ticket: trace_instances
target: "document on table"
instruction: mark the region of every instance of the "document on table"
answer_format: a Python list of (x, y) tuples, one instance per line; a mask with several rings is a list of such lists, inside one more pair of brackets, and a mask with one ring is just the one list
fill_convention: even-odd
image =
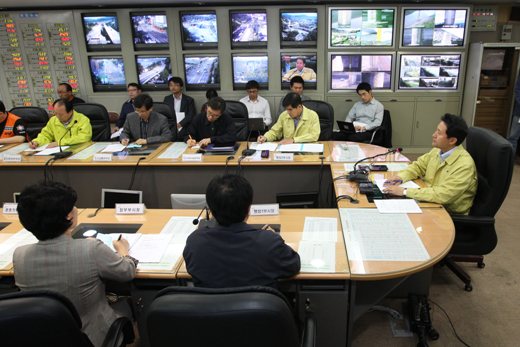
[(279, 145), (277, 149), (275, 150), (278, 152), (301, 152), (302, 146), (304, 144), (298, 143), (295, 143), (291, 144)]
[(301, 264), (300, 272), (323, 273), (335, 273), (335, 251), (336, 243), (330, 242), (322, 242), (300, 241), (298, 249), (298, 252), (300, 256)]
[(111, 144), (108, 142), (96, 142), (90, 146), (73, 155), (73, 156), (68, 157), (67, 160), (72, 159), (78, 160), (82, 160), (87, 159), (91, 157), (96, 153), (100, 152), (101, 151), (105, 148)]
[(31, 244), (38, 242), (37, 238), (30, 232), (25, 229), (23, 229), (18, 232), (9, 238), (1, 244), (0, 253), (0, 269), (2, 269), (12, 262), (13, 258), (13, 254), (16, 248), (24, 245)]
[(197, 229), (197, 225), (193, 225), (193, 220), (198, 218), (196, 216), (192, 217), (172, 217), (159, 234), (174, 234), (170, 242), (172, 244), (180, 244), (185, 245), (186, 241), (188, 237), (193, 231)]
[(48, 146), (50, 144), (45, 144), (47, 145), (40, 146), (34, 149), (28, 148), (23, 151), (32, 152), (37, 152), (45, 150)]
[(366, 157), (366, 156), (359, 145), (347, 145), (347, 150), (342, 149), (341, 146), (337, 145), (335, 147), (339, 152), (339, 156), (337, 160), (341, 162), (346, 161), (356, 162)]
[(129, 254), (133, 257), (144, 263), (155, 262), (159, 262), (163, 256), (173, 236), (172, 234), (143, 234), (132, 248), (130, 249)]
[(167, 150), (163, 152), (159, 157), (158, 155), (158, 159), (172, 159), (177, 158), (183, 154), (188, 147), (187, 143), (181, 142), (175, 142), (167, 148)]
[[(398, 185), (399, 187), (406, 188), (419, 188), (421, 187), (414, 182), (412, 181), (408, 181)], [(385, 188), (384, 185), (386, 181), (386, 179), (376, 179), (374, 181), (380, 190), (383, 192)]]
[(122, 128), (120, 128), (119, 131), (117, 131), (112, 134), (111, 133), (110, 139), (114, 139), (115, 138), (120, 137), (120, 136), (124, 129)]
[(337, 242), (337, 218), (306, 217), (303, 232), (302, 240), (307, 241), (320, 241)]
[(186, 244), (168, 244), (166, 249), (162, 257), (159, 262), (154, 262), (144, 263), (140, 262), (137, 267), (137, 269), (142, 270), (172, 270), (176, 263), (182, 255), (185, 245)]
[(276, 142), (265, 142), (261, 144), (257, 142), (254, 142), (250, 144), (250, 149), (254, 149), (258, 151), (267, 150), (271, 151), (275, 151), (278, 145)]
[(3, 155), (6, 154), (10, 155), (17, 154), (18, 154), (28, 149), (29, 147), (29, 143), (23, 143), (17, 146), (6, 150), (1, 153), (0, 154), (0, 158), (4, 159), (3, 158)]
[(114, 233), (108, 234), (98, 233), (96, 237), (96, 238), (100, 240), (113, 250), (115, 253), (116, 251), (113, 245), (112, 241), (117, 241), (119, 237), (120, 236), (128, 241), (130, 248), (131, 249), (139, 239), (140, 238), (142, 234), (140, 233)]
[[(376, 165), (385, 165), (388, 167), (388, 171), (398, 171), (406, 169), (409, 165), (406, 163), (393, 163), (381, 162), (377, 162)], [(354, 163), (346, 163), (347, 164), (344, 164), (346, 172), (347, 171), (352, 171), (354, 168)], [(363, 163), (357, 165), (367, 165)], [(408, 187), (411, 188), (413, 187)]]
[(115, 143), (107, 146), (102, 150), (102, 153), (107, 153), (120, 152), (124, 150), (127, 146), (123, 145), (120, 143)]
[(349, 260), (378, 261), (427, 261), (430, 257), (407, 214), (380, 214), (376, 209), (352, 209), (340, 208), (340, 215), (347, 252)]
[(379, 213), (388, 213), (386, 214), (395, 213), (422, 213), (422, 211), (414, 199), (384, 199), (380, 200), (378, 199), (374, 199), (374, 203), (376, 204)]
[(56, 147), (48, 148), (47, 148), (38, 152), (38, 153), (34, 155), (39, 156), (44, 156), (53, 155), (57, 153), (59, 153), (69, 148), (69, 146), (61, 146), (61, 151), (59, 146)]
[(301, 150), (302, 152), (315, 153), (322, 153), (324, 150), (324, 144), (318, 143), (304, 143)]

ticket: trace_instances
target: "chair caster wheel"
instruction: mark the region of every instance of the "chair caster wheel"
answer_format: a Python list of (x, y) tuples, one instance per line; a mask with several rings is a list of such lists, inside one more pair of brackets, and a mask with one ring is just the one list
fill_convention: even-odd
[(471, 292), (473, 290), (473, 286), (471, 284), (467, 284), (466, 286), (465, 284), (465, 290), (469, 292)]
[(481, 262), (477, 263), (478, 268), (482, 268), (481, 269), (485, 267), (485, 263)]
[(428, 337), (432, 340), (438, 340), (440, 336), (438, 332), (434, 329), (431, 329), (428, 333)]

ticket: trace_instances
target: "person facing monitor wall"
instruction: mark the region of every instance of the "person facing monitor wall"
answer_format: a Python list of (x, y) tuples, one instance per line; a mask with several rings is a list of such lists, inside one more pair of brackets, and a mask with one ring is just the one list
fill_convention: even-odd
[[(295, 76), (291, 78), (290, 83), (290, 90), (300, 95), (302, 102), (306, 100), (311, 100), (311, 98), (303, 94), (304, 85), (304, 81), (301, 76)], [(284, 98), (282, 98), (279, 105), (278, 114), (279, 115), (285, 111), (285, 107), (283, 105)]]
[(161, 114), (153, 111), (153, 99), (147, 94), (144, 93), (137, 96), (134, 101), (135, 112), (130, 113), (127, 117), (123, 132), (121, 134), (121, 144), (126, 146), (131, 142), (140, 145), (169, 142), (171, 137), (171, 132), (168, 123), (167, 118)]
[(346, 122), (351, 123), (358, 122), (354, 124), (356, 133), (348, 133), (338, 132), (334, 133), (334, 140), (339, 141), (349, 141), (358, 142), (369, 141), (373, 138), (375, 128), (381, 125), (383, 119), (384, 109), (383, 105), (372, 96), (372, 89), (370, 83), (362, 82), (357, 86), (356, 90), (361, 99), (361, 100), (354, 104), (346, 118)]
[(20, 143), (25, 141), (27, 135), (25, 122), (20, 118), (15, 115), (10, 113), (6, 111), (4, 103), (0, 100), (0, 144), (4, 145), (5, 144)]
[(206, 91), (206, 96), (207, 102), (203, 104), (203, 105), (200, 112), (203, 113), (207, 112), (207, 105), (210, 99), (214, 97), (218, 97), (218, 93), (217, 92), (214, 88), (211, 88)]
[(135, 112), (135, 108), (133, 102), (136, 97), (141, 94), (141, 87), (140, 83), (128, 83), (127, 90), (129, 98), (122, 106), (121, 112), (118, 120), (112, 132), (113, 134), (121, 129), (124, 125), (126, 118), (129, 113)]
[(264, 127), (269, 126), (272, 122), (270, 110), (270, 106), (267, 100), (259, 95), (258, 95), (260, 87), (259, 83), (255, 80), (247, 81), (246, 88), (248, 95), (239, 100), (247, 107), (248, 113), (248, 118), (262, 118), (263, 120)]
[(257, 140), (260, 144), (267, 141), (275, 141), (284, 137), (278, 144), (286, 144), (304, 142), (312, 142), (318, 140), (321, 130), (318, 115), (313, 111), (307, 108), (302, 105), (301, 97), (297, 93), (291, 92), (284, 97), (283, 104), (286, 109), (279, 117), (277, 123), (264, 135), (259, 136)]
[(243, 176), (231, 175), (216, 176), (207, 186), (206, 195), (206, 201), (211, 212), (218, 224), (212, 228), (200, 228), (196, 230), (188, 237), (183, 254), (188, 272), (193, 278), (195, 286), (213, 288), (237, 287), (255, 285), (278, 287), (277, 279), (293, 277), (300, 271), (300, 255), (286, 244), (282, 238), (266, 225), (262, 229), (258, 229), (248, 224), (253, 197), (253, 188)]
[(58, 90), (58, 95), (60, 99), (64, 99), (67, 100), (72, 103), (72, 105), (86, 102), (83, 99), (76, 97), (73, 95), (73, 91), (71, 85), (67, 83), (60, 83), (57, 90)]
[(165, 97), (163, 102), (168, 103), (175, 111), (177, 122), (177, 128), (180, 129), (179, 137), (182, 138), (186, 135), (188, 127), (196, 114), (194, 99), (182, 93), (184, 83), (181, 77), (170, 77), (168, 85), (172, 94)]
[(309, 68), (305, 68), (306, 61), (305, 57), (300, 56), (296, 60), (296, 68), (290, 70), (283, 76), (282, 81), (287, 82), (291, 80), (295, 76), (300, 76), (305, 81), (316, 81), (316, 74), (314, 70)]

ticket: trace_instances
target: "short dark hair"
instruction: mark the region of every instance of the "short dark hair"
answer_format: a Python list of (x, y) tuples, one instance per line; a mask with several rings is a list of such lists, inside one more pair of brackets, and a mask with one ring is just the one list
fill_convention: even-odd
[(247, 215), (250, 207), (253, 201), (253, 189), (251, 185), (246, 179), (241, 176), (230, 174), (220, 176), (216, 176), (209, 184), (206, 190), (206, 200), (209, 208), (215, 218), (220, 225), (229, 226), (230, 224), (243, 222)]
[(69, 229), (73, 222), (67, 219), (68, 215), (73, 209), (77, 199), (77, 195), (74, 189), (62, 183), (53, 181), (43, 182), (43, 181), (24, 188), (19, 197), (17, 208), (19, 219), (22, 225), (35, 236), (38, 240), (42, 241), (55, 238), (61, 235)]
[(143, 93), (135, 97), (134, 101), (133, 101), (135, 109), (136, 108), (140, 108), (144, 106), (145, 106), (146, 110), (150, 110), (153, 106), (153, 99), (152, 99), (149, 94)]
[(178, 77), (171, 77), (168, 82), (168, 84), (173, 83), (171, 82), (176, 83), (178, 83), (182, 88), (184, 85), (182, 78)]
[(214, 97), (210, 99), (209, 100), (207, 106), (211, 108), (216, 111), (219, 110), (220, 110), (222, 114), (224, 112), (226, 108), (226, 104), (224, 99), (220, 97)]
[(295, 76), (291, 78), (290, 82), (290, 86), (291, 88), (294, 84), (295, 83), (301, 83), (303, 88), (304, 84), (304, 81), (302, 77), (300, 76)]
[(139, 90), (143, 89), (142, 88), (140, 83), (131, 82), (133, 83), (129, 83), (127, 87), (127, 88), (131, 87), (135, 87)]
[(460, 145), (464, 141), (466, 137), (468, 132), (468, 128), (467, 124), (463, 118), (452, 114), (447, 113), (441, 117), (441, 121), (445, 123), (447, 128), (446, 133), (448, 138), (457, 138), (456, 146)]
[(284, 97), (283, 102), (282, 104), (284, 108), (291, 106), (292, 108), (296, 108), (303, 103), (302, 102), (300, 95), (296, 94), (298, 93), (290, 92)]
[(72, 88), (70, 84), (66, 83), (60, 83), (59, 86), (63, 86), (62, 85), (66, 87), (66, 91), (72, 92)]
[(246, 86), (246, 90), (253, 89), (260, 89), (260, 87), (259, 83), (255, 80), (251, 80), (247, 82)]
[(305, 65), (306, 63), (306, 58), (302, 56), (298, 56), (296, 59), (296, 62), (298, 60), (302, 60)]
[(57, 105), (64, 106), (66, 110), (67, 113), (71, 112), (73, 109), (73, 104), (69, 101), (65, 99), (56, 99), (53, 104), (53, 108), (54, 107)]
[(358, 95), (360, 90), (364, 90), (368, 92), (372, 90), (371, 86), (370, 84), (366, 82), (363, 82), (359, 84), (356, 89), (356, 93), (357, 91)]
[(4, 103), (0, 100), (0, 112), (4, 113), (6, 110)]
[(214, 98), (212, 97), (217, 97), (218, 95), (217, 91), (213, 88), (211, 88), (207, 90), (206, 94), (206, 98), (209, 99)]

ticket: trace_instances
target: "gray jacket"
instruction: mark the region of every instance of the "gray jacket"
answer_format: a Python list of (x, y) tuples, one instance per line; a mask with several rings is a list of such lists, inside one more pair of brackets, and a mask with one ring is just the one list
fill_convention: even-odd
[[(151, 110), (147, 132), (147, 144), (171, 142), (171, 131), (169, 127), (167, 118), (161, 114)], [(141, 119), (135, 111), (127, 115), (127, 119), (124, 125), (124, 129), (122, 133), (123, 137), (133, 143), (141, 137), (141, 127), (140, 123)]]

